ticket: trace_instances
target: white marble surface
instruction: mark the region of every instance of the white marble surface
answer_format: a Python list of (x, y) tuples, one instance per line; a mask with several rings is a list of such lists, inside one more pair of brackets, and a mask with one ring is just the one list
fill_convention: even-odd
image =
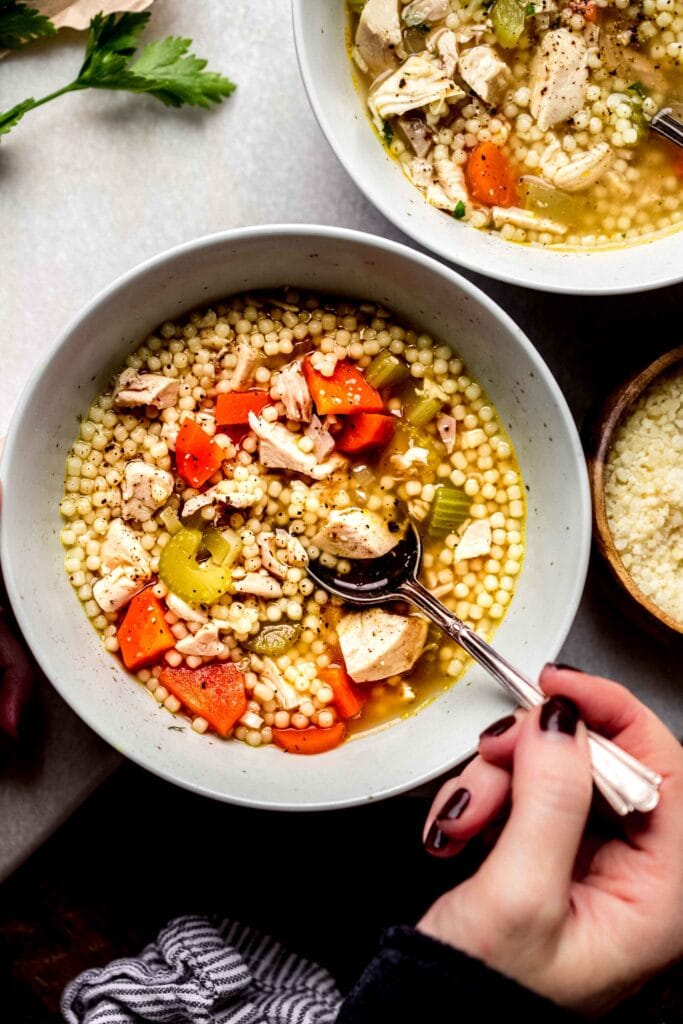
[[(3, 363), (0, 379), (0, 434), (5, 430), (26, 377), (80, 307), (119, 274), (160, 250), (204, 233), (247, 224), (294, 221), (339, 224), (397, 238), (401, 235), (370, 207), (334, 159), (311, 114), (299, 76), (291, 33), (288, 0), (202, 0), (157, 0), (148, 35), (182, 34), (193, 37), (195, 51), (238, 82), (236, 94), (212, 112), (168, 110), (150, 98), (95, 91), (67, 96), (32, 113), (0, 144), (0, 322)], [(552, 366), (580, 422), (591, 404), (631, 366), (646, 361), (648, 350), (673, 344), (682, 289), (659, 293), (659, 334), (652, 340), (649, 296), (600, 300), (559, 299), (479, 280), (521, 324)], [(28, 854), (118, 764), (118, 757), (77, 720), (52, 691), (43, 689), (46, 742), (29, 767), (6, 772), (0, 784), (0, 878)], [(678, 654), (625, 624), (594, 577), (564, 652), (564, 660), (623, 679), (679, 731), (683, 733), (683, 695), (673, 676)], [(29, 95), (41, 96), (72, 78), (79, 64), (83, 38), (63, 33), (58, 41), (0, 61), (0, 102), (4, 110)]]

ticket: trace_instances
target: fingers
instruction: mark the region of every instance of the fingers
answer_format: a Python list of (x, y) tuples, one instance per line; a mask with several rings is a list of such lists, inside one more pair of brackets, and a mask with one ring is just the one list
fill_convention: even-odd
[(34, 669), (20, 641), (15, 637), (7, 620), (0, 610), (0, 732), (13, 740), (18, 740), (23, 713), (33, 692), (35, 680)]
[(481, 833), (499, 814), (509, 799), (511, 780), (509, 773), (476, 757), (461, 774), (443, 785), (433, 802), (422, 833), (426, 851), (437, 857), (449, 857), (459, 852), (471, 838)]
[(514, 754), (511, 814), (497, 844), (482, 868), (493, 891), (503, 894), (509, 905), (518, 907), (529, 913), (549, 913), (557, 917), (566, 912), (570, 884), (579, 846), (591, 805), (592, 781), (586, 732), (577, 708), (571, 701), (557, 697), (528, 713), (520, 727)]

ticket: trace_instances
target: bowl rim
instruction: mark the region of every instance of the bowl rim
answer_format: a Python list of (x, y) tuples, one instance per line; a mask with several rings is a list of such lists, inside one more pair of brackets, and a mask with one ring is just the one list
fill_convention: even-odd
[[(449, 266), (407, 245), (369, 233), (340, 227), (314, 224), (282, 223), (229, 229), (196, 238), (165, 250), (143, 261), (117, 277), (102, 289), (71, 318), (30, 375), (14, 411), (0, 461), (0, 478), (4, 479), (5, 503), (12, 500), (6, 477), (13, 461), (20, 458), (20, 425), (30, 410), (35, 390), (49, 370), (53, 358), (80, 323), (102, 303), (118, 293), (123, 294), (130, 283), (180, 256), (246, 240), (260, 239), (281, 240), (294, 236), (349, 243), (416, 262), (463, 292), (492, 316), (510, 333), (554, 398), (557, 410), (570, 439), (580, 492), (576, 533), (577, 556), (576, 569), (556, 634), (556, 655), (570, 631), (584, 590), (591, 545), (591, 505), (588, 475), (576, 424), (558, 383), (538, 351), (514, 320), (484, 292)], [(116, 750), (120, 749), (116, 725), (80, 710), (78, 698), (52, 669), (48, 644), (21, 596), (20, 559), (14, 557), (17, 546), (13, 545), (6, 526), (7, 516), (0, 515), (0, 557), (8, 596), (20, 628), (43, 673), (72, 710), (98, 735)], [(143, 754), (125, 752), (124, 756), (155, 775), (195, 793), (225, 802), (267, 810), (292, 811), (334, 810), (368, 803), (367, 794), (330, 801), (320, 800), (303, 805), (296, 802), (261, 800), (231, 795), (157, 765), (152, 750)], [(421, 771), (409, 768), (401, 780), (373, 794), (372, 802), (407, 792), (438, 777), (474, 753), (474, 748), (455, 761), (447, 759), (435, 768)]]
[(656, 605), (638, 586), (624, 565), (616, 548), (607, 517), (605, 494), (606, 468), (616, 431), (635, 403), (660, 376), (683, 362), (683, 344), (660, 355), (630, 376), (610, 394), (601, 407), (592, 427), (589, 450), (587, 457), (593, 512), (593, 526), (595, 542), (613, 577), (629, 597), (660, 626), (664, 626), (676, 634), (683, 634), (683, 621), (678, 621)]
[[(402, 219), (391, 202), (375, 182), (373, 176), (357, 172), (342, 146), (336, 145), (334, 128), (324, 111), (304, 43), (305, 0), (291, 0), (292, 24), (298, 64), (309, 103), (328, 146), (361, 193), (397, 228), (416, 243), (452, 265), (472, 271), (493, 279), (520, 287), (565, 295), (602, 296), (632, 294), (659, 289), (680, 283), (683, 278), (683, 261), (680, 270), (674, 270), (656, 280), (635, 280), (626, 285), (613, 285), (609, 283), (597, 285), (575, 283), (570, 280), (571, 274), (557, 282), (544, 280), (527, 269), (522, 279), (512, 271), (508, 271), (492, 266), (492, 261), (471, 256), (467, 246), (461, 247), (456, 257), (446, 246), (425, 237), (424, 233), (414, 227), (411, 219)], [(546, 253), (549, 257), (582, 258), (605, 254), (614, 250), (585, 249)], [(617, 248), (630, 252), (645, 244), (654, 245), (660, 238), (636, 240), (636, 244)], [(674, 235), (683, 235), (682, 227), (665, 232), (661, 239)], [(359, 112), (365, 117), (365, 113), (359, 104)], [(415, 188), (416, 196), (421, 193)]]

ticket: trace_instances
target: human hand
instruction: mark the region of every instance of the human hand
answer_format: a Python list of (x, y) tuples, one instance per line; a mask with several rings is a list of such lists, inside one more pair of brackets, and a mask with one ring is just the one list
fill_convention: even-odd
[[(683, 954), (683, 748), (660, 720), (621, 685), (553, 665), (545, 667), (539, 682), (550, 699), (542, 708), (503, 719), (480, 737), (479, 755), (459, 777), (444, 784), (432, 806), (424, 829), (427, 848), (438, 856), (451, 856), (498, 819), (511, 800), (512, 810), (491, 852), (474, 875), (438, 899), (417, 925), (422, 932), (456, 947), (554, 1002), (590, 1016), (604, 1011)], [(592, 784), (585, 722), (663, 775), (658, 807), (648, 815), (633, 814), (621, 822), (607, 839), (586, 828), (592, 797)]]

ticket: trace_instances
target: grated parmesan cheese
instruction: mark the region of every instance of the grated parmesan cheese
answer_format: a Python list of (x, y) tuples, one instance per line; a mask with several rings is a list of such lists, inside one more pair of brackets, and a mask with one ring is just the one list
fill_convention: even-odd
[(655, 381), (636, 403), (618, 430), (607, 463), (605, 492), (607, 519), (621, 560), (639, 589), (654, 603), (675, 620), (683, 622), (683, 374), (680, 369)]

